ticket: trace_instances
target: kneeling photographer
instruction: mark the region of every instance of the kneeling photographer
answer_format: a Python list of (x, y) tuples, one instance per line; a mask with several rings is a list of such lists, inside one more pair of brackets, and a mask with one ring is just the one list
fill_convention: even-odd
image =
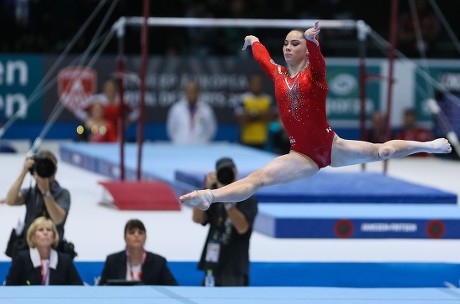
[[(27, 157), (20, 173), (16, 180), (8, 191), (5, 201), (9, 206), (16, 206), (25, 205), (26, 209), (26, 213), (24, 223), (12, 230), (5, 254), (10, 257), (13, 257), (17, 251), (28, 248), (25, 237), (25, 233), (33, 221), (37, 218), (43, 216), (52, 220), (56, 226), (59, 234), (60, 240), (57, 250), (70, 254), (73, 258), (76, 254), (73, 248), (73, 244), (64, 241), (64, 227), (70, 206), (71, 200), (69, 191), (61, 187), (55, 178), (57, 169), (57, 158), (51, 151), (43, 150), (32, 157)], [(30, 185), (26, 188), (21, 188), (25, 178), (30, 173), (36, 181), (35, 185)]]
[[(208, 210), (204, 211), (197, 208), (193, 208), (193, 221), (200, 224), (205, 225), (209, 224), (210, 226), (199, 264), (198, 269), (203, 270), (206, 274), (210, 273), (214, 276), (215, 286), (249, 286), (249, 248), (253, 225), (257, 212), (257, 200), (253, 195), (251, 197), (241, 202), (235, 203), (212, 204)], [(237, 176), (237, 169), (232, 159), (226, 157), (219, 159), (216, 163), (216, 171), (209, 172), (205, 181), (205, 188), (219, 188), (235, 181)], [(207, 285), (204, 279), (203, 284)]]

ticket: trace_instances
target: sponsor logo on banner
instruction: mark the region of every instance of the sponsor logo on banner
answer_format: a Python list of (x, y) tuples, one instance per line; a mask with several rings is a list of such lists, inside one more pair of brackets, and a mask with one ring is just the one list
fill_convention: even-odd
[(97, 72), (91, 68), (80, 66), (73, 66), (62, 69), (58, 74), (58, 94), (60, 102), (64, 104), (67, 109), (74, 111), (85, 107), (85, 101), (90, 97), (95, 94), (96, 90), (97, 76)]
[(341, 220), (337, 220), (334, 227), (335, 235), (340, 238), (348, 238), (352, 236), (354, 228), (352, 221), (351, 221), (347, 219), (339, 219)]
[[(326, 106), (329, 119), (335, 122), (340, 121), (356, 121), (360, 116), (361, 107), (360, 88), (360, 79), (359, 68), (355, 65), (336, 65), (332, 63), (328, 65), (327, 72), (328, 87), (329, 89)], [(375, 109), (379, 109), (380, 103), (380, 82), (368, 82), (366, 85), (366, 96), (365, 100), (366, 106), (366, 115), (370, 115)], [(376, 66), (369, 66), (367, 73), (378, 74), (379, 70)]]
[(425, 230), (428, 237), (433, 238), (441, 238), (444, 236), (446, 229), (444, 222), (440, 220), (432, 220), (427, 223)]
[(417, 224), (413, 223), (406, 223), (402, 222), (402, 223), (372, 222), (374, 223), (362, 223), (360, 228), (361, 232), (384, 233), (392, 232), (405, 233), (412, 233), (417, 232), (418, 229)]
[(358, 89), (358, 80), (353, 75), (346, 73), (341, 73), (332, 78), (329, 84), (329, 89), (337, 95), (340, 96), (348, 95), (353, 94), (354, 91)]
[(449, 72), (440, 72), (438, 75), (439, 82), (444, 86), (447, 90), (452, 91), (460, 92), (460, 71), (451, 71)]

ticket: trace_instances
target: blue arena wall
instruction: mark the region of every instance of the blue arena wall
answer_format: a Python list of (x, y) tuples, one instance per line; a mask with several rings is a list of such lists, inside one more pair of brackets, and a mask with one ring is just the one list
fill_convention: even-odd
[[(43, 128), (43, 123), (26, 123), (22, 122), (13, 125), (7, 130), (2, 138), (6, 140), (23, 139), (27, 139), (33, 142), (39, 135)], [(49, 130), (45, 139), (50, 140), (73, 140), (77, 138), (76, 133), (77, 122), (73, 123), (56, 122)], [(144, 139), (147, 141), (168, 141), (165, 124), (157, 123), (152, 123), (148, 124), (145, 124), (144, 135)], [(220, 141), (237, 142), (239, 137), (239, 127), (235, 124), (219, 124), (218, 126), (217, 133), (214, 139), (216, 141)], [(359, 139), (359, 128), (336, 128), (335, 131), (342, 137), (349, 139)], [(127, 128), (126, 137), (128, 141), (136, 141), (137, 125), (132, 125)]]
[[(303, 286), (326, 287), (385, 288), (434, 288), (445, 287), (446, 282), (456, 285), (460, 277), (460, 264), (446, 263), (383, 263), (333, 262), (329, 263), (313, 262), (251, 262), (250, 286)], [(199, 286), (202, 278), (202, 272), (197, 269), (197, 262), (167, 262), (170, 268), (181, 286)], [(84, 282), (93, 285), (95, 280), (101, 273), (103, 266), (103, 262), (83, 262), (75, 261), (76, 266)], [(4, 280), (8, 272), (10, 262), (0, 262), (0, 280)]]

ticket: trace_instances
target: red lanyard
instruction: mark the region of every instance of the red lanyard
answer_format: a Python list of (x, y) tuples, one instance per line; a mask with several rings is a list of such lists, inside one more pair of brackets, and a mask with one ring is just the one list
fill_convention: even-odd
[(48, 270), (50, 269), (49, 264), (50, 264), (49, 259), (47, 263), (44, 263), (43, 259), (41, 259), (41, 268), (40, 266), (41, 271), (42, 281), (42, 285), (47, 285), (47, 281), (49, 274), (50, 271)]
[(138, 273), (137, 278), (134, 277), (134, 273), (133, 273), (131, 260), (129, 255), (127, 251), (126, 250), (126, 254), (128, 259), (128, 268), (130, 277), (132, 280), (136, 280), (140, 281), (142, 276), (142, 267), (145, 261), (146, 257), (146, 253), (144, 250), (142, 257), (141, 265), (141, 269)]

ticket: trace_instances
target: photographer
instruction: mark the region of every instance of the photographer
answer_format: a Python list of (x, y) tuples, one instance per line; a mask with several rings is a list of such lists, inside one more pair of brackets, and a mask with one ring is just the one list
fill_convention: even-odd
[[(215, 286), (249, 286), (249, 244), (253, 226), (254, 220), (257, 214), (257, 199), (252, 195), (251, 197), (241, 202), (236, 203), (212, 204), (208, 210), (204, 211), (197, 208), (193, 208), (193, 221), (206, 226), (209, 222), (210, 227), (198, 267), (206, 273), (211, 269), (214, 276), (215, 282)], [(237, 169), (232, 159), (228, 158), (221, 158), (216, 163), (216, 171), (208, 173), (205, 182), (205, 188), (219, 188), (235, 181), (237, 176)]]
[[(22, 169), (16, 180), (10, 188), (4, 201), (9, 205), (13, 206), (26, 205), (26, 213), (24, 223), (24, 227), (14, 229), (11, 234), (5, 254), (11, 257), (19, 250), (27, 248), (27, 243), (25, 240), (25, 233), (33, 221), (37, 218), (43, 216), (52, 220), (56, 226), (60, 239), (58, 250), (63, 249), (67, 243), (63, 242), (64, 230), (64, 226), (70, 206), (70, 194), (68, 190), (61, 187), (55, 178), (57, 167), (57, 158), (52, 152), (45, 150), (41, 150), (36, 156), (26, 158)], [(37, 185), (21, 189), (22, 184), (27, 174), (33, 175)]]

